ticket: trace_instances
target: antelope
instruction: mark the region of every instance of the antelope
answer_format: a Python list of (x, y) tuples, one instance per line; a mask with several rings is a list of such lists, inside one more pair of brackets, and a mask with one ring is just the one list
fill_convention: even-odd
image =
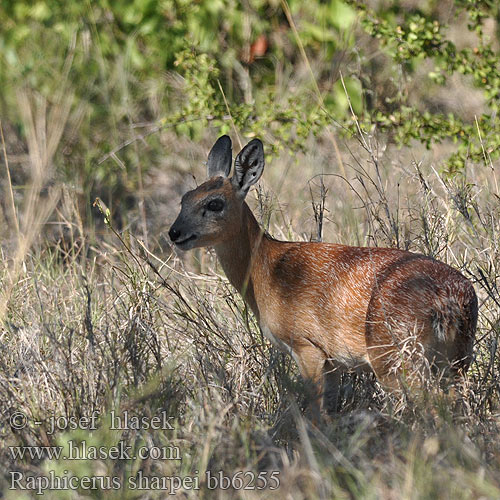
[(422, 371), (421, 358), (434, 368), (446, 367), (454, 375), (465, 374), (470, 364), (478, 314), (478, 302), (472, 283), (455, 269), (428, 256), (392, 248), (358, 247), (330, 243), (278, 241), (262, 230), (245, 200), (251, 186), (258, 182), (265, 165), (263, 143), (258, 139), (251, 140), (235, 158), (233, 176), (229, 177), (232, 165), (232, 144), (229, 136), (221, 136), (208, 154), (208, 180), (182, 197), (180, 213), (168, 232), (171, 241), (181, 250), (212, 246), (227, 277), (253, 312), (264, 335), (274, 344), (293, 355), (305, 380), (309, 382), (316, 409), (336, 410), (341, 373), (346, 370), (371, 370), (383, 387), (391, 391), (401, 390), (403, 382), (415, 380), (411, 375)]

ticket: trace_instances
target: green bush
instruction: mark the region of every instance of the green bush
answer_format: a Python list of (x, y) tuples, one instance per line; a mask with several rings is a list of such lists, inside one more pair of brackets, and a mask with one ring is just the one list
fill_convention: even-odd
[[(445, 86), (449, 77), (455, 73), (470, 77), (473, 85), (484, 93), (486, 110), (478, 110), (476, 122), (466, 123), (452, 113), (446, 114), (417, 109), (413, 106), (409, 106), (407, 96), (399, 92), (388, 113), (375, 109), (367, 117), (367, 127), (374, 123), (383, 130), (392, 132), (399, 144), (409, 144), (413, 138), (428, 146), (450, 139), (457, 144), (457, 151), (451, 155), (445, 164), (445, 169), (451, 172), (462, 170), (468, 160), (475, 162), (490, 161), (498, 156), (500, 141), (500, 121), (498, 114), (500, 103), (500, 60), (495, 42), (485, 34), (484, 25), (486, 19), (498, 19), (499, 9), (497, 2), (490, 1), (482, 2), (463, 0), (455, 0), (455, 16), (465, 13), (468, 20), (468, 29), (476, 34), (476, 46), (460, 49), (447, 37), (446, 28), (433, 17), (433, 12), (403, 11), (397, 2), (391, 8), (378, 11), (366, 7), (365, 2), (350, 1), (361, 16), (363, 27), (371, 37), (377, 39), (394, 66), (410, 78), (418, 64), (425, 60), (431, 61), (435, 67), (428, 74), (429, 83)], [(488, 150), (484, 148), (483, 144), (488, 144)]]
[[(348, 103), (368, 134), (376, 128), (401, 145), (417, 140), (429, 147), (436, 143), (453, 140), (457, 149), (442, 166), (448, 173), (462, 170), (467, 160), (489, 162), (498, 156), (500, 137), (498, 112), (500, 93), (499, 57), (494, 42), (484, 33), (485, 20), (498, 18), (498, 3), (455, 0), (455, 15), (467, 15), (469, 29), (476, 34), (477, 45), (458, 50), (438, 18), (438, 4), (432, 1), (417, 9), (404, 8), (397, 2), (371, 9), (365, 2), (333, 0), (318, 2), (259, 0), (243, 3), (226, 0), (190, 2), (186, 0), (66, 2), (21, 0), (0, 5), (0, 84), (3, 90), (0, 102), (2, 116), (11, 122), (21, 138), (26, 135), (26, 119), (19, 111), (19, 90), (34, 94), (51, 108), (70, 106), (70, 112), (64, 127), (64, 136), (54, 158), (56, 176), (80, 186), (86, 201), (98, 196), (111, 205), (113, 213), (137, 193), (141, 175), (162, 155), (152, 132), (166, 126), (197, 140), (209, 126), (217, 133), (227, 133), (233, 125), (245, 135), (268, 134), (270, 152), (301, 149), (310, 134), (321, 134), (327, 126), (334, 124), (340, 133), (358, 133)], [(423, 61), (434, 63), (420, 91), (445, 85), (452, 74), (462, 74), (485, 95), (485, 108), (478, 111), (476, 120), (467, 120), (452, 111), (444, 112), (415, 106), (404, 91), (391, 92), (403, 81), (411, 81)], [(370, 38), (377, 40), (384, 57), (382, 70), (374, 68), (356, 18)], [(247, 55), (260, 35), (269, 46), (266, 53), (251, 62)], [(135, 140), (139, 135), (135, 124), (146, 124), (146, 137), (155, 147), (146, 150)], [(374, 92), (373, 78), (383, 78), (380, 92)]]

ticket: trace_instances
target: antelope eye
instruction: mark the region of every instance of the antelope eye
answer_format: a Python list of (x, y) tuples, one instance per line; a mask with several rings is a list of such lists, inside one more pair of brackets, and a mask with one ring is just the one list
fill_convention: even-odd
[(224, 207), (224, 202), (220, 199), (214, 199), (209, 202), (206, 206), (207, 209), (214, 212), (218, 212), (222, 210)]

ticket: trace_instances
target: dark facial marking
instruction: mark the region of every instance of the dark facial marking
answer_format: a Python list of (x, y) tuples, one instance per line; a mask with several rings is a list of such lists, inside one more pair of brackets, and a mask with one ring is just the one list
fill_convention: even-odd
[(206, 191), (210, 191), (214, 190), (219, 189), (223, 186), (225, 180), (221, 177), (217, 177), (216, 179), (207, 181), (206, 186)]

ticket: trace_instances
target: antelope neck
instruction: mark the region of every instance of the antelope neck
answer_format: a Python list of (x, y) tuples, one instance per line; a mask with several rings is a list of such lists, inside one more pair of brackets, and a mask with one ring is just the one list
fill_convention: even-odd
[(255, 270), (258, 265), (259, 256), (263, 251), (263, 245), (268, 241), (268, 237), (264, 233), (247, 204), (243, 201), (242, 210), (242, 222), (236, 233), (223, 243), (215, 246), (216, 254), (228, 279), (231, 283), (238, 291), (250, 307), (258, 319), (260, 315), (257, 305), (254, 289)]

